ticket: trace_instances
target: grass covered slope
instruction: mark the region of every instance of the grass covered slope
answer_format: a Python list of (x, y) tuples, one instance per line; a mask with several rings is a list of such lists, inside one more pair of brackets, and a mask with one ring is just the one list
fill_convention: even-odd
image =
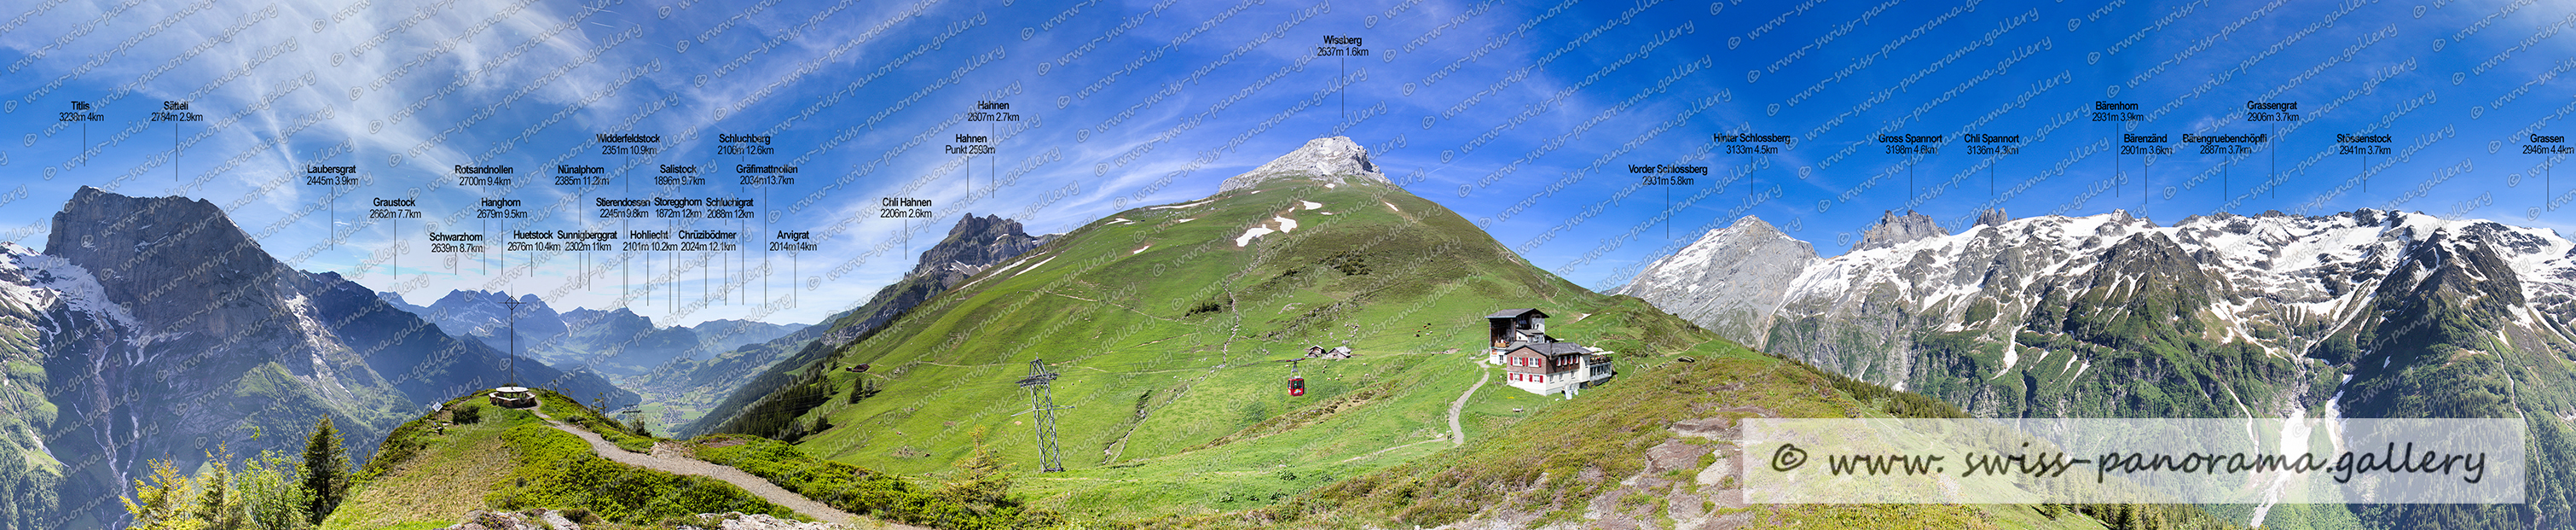
[(1740, 487), (1741, 465), (1764, 465), (1761, 454), (1746, 459), (1735, 442), (1737, 421), (1748, 418), (1964, 418), (1966, 413), (1929, 397), (1891, 390), (1721, 341), (1707, 353), (1639, 369), (1581, 399), (1549, 403), (1532, 418), (1499, 421), (1491, 435), (1463, 447), (1334, 483), (1273, 507), (1208, 517), (1172, 517), (1136, 525), (1151, 528), (1426, 528), (1438, 526), (1474, 528), (2062, 528), (2070, 529), (2234, 528), (2189, 505), (1745, 505)]
[[(396, 428), (363, 472), (345, 502), (324, 522), (325, 529), (441, 528), (454, 524), (472, 510), (509, 511), (545, 507), (593, 517), (584, 527), (625, 528), (661, 528), (666, 520), (685, 520), (693, 514), (737, 511), (795, 518), (794, 513), (719, 480), (666, 473), (612, 462), (598, 456), (583, 439), (552, 428), (528, 411), (492, 408), (479, 394), (449, 401), (443, 409)], [(553, 406), (572, 402), (568, 397), (540, 390), (548, 413), (578, 423), (607, 423), (606, 419), (578, 406)]]
[[(1500, 370), (1480, 363), (1487, 314), (1503, 308), (1536, 307), (1551, 313), (1549, 332), (1558, 338), (1615, 351), (1624, 375), (1681, 354), (1712, 355), (1728, 343), (1632, 298), (1595, 294), (1529, 265), (1464, 218), (1386, 184), (1357, 180), (1328, 187), (1312, 180), (1276, 180), (1195, 202), (1122, 211), (1000, 265), (912, 311), (869, 338), (819, 354), (814, 361), (782, 363), (775, 376), (795, 381), (726, 419), (718, 430), (781, 437), (816, 458), (905, 474), (941, 473), (971, 453), (978, 430), (1038, 503), (1076, 520), (1129, 520), (1237, 511), (1271, 505), (1341, 479), (1367, 474), (1452, 448), (1451, 405), (1470, 445), (1560, 404), (1507, 386)], [(1067, 473), (1035, 473), (1039, 457), (1027, 392), (1015, 385), (1037, 358), (1062, 375), (1053, 386), (1059, 440)], [(1285, 396), (1286, 364), (1311, 345), (1345, 345), (1359, 353), (1357, 359), (1303, 362), (1307, 396)]]

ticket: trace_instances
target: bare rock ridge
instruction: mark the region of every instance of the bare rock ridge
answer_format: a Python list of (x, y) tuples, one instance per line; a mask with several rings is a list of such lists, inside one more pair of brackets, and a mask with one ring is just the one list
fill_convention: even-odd
[(1388, 184), (1386, 177), (1370, 159), (1366, 149), (1344, 136), (1313, 139), (1298, 149), (1275, 159), (1251, 171), (1225, 180), (1219, 187), (1219, 193), (1254, 187), (1264, 182), (1287, 179), (1310, 179), (1332, 184), (1339, 184), (1358, 181)]
[(1891, 212), (1884, 213), (1880, 221), (1864, 233), (1860, 241), (1851, 250), (1856, 251), (1890, 247), (1917, 240), (1948, 235), (1930, 216), (1910, 210), (1901, 217)]
[(1979, 211), (1975, 226), (1999, 226), (2011, 220), (2004, 210), (2000, 208)]
[(976, 217), (970, 213), (965, 214), (948, 232), (943, 240), (923, 252), (918, 263), (907, 276), (920, 276), (948, 271), (956, 271), (971, 276), (986, 267), (1050, 241), (1053, 236), (1031, 236), (1025, 232), (1020, 222), (995, 215)]

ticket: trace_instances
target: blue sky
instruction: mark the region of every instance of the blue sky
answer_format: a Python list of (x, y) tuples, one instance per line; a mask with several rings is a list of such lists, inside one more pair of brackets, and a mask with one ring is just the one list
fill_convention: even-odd
[[(2522, 154), (2530, 135), (2563, 135), (2571, 108), (2571, 6), (2541, 3), (1819, 1), (1803, 2), (1053, 2), (359, 1), (23, 3), (0, 8), (0, 201), (0, 238), (41, 248), (50, 214), (79, 186), (211, 200), (295, 268), (338, 272), (421, 303), (453, 289), (500, 289), (544, 295), (559, 308), (627, 306), (667, 324), (729, 317), (805, 323), (864, 301), (966, 212), (1017, 217), (1034, 233), (1065, 231), (1130, 206), (1187, 201), (1213, 193), (1219, 182), (1319, 136), (1346, 135), (1372, 149), (1391, 179), (1480, 223), (1535, 264), (1595, 290), (1616, 286), (1639, 265), (1750, 214), (1836, 255), (1885, 211), (1921, 210), (1955, 231), (1988, 206), (2021, 216), (2139, 211), (2160, 223), (2219, 212), (2324, 214), (2386, 207), (2565, 229), (2575, 183), (2555, 185), (2551, 155)], [(433, 254), (424, 231), (619, 230), (594, 214), (597, 198), (755, 199), (758, 219), (695, 220), (689, 227), (745, 232), (757, 245), (783, 231), (810, 233), (815, 251), (594, 252), (535, 260), (540, 253)], [(603, 154), (594, 134), (658, 134), (653, 155)], [(516, 186), (459, 186), (456, 165), (515, 167)], [(1689, 184), (1645, 186), (1629, 166), (1706, 166)], [(741, 185), (739, 164), (799, 166), (793, 184)], [(1790, 136), (1770, 154), (1731, 153), (1717, 133)], [(484, 198), (517, 199), (533, 220), (476, 220), (472, 209)], [(2259, 134), (2271, 141), (2210, 154), (2181, 136)], [(420, 219), (368, 220), (374, 199), (417, 197)], [(931, 199), (929, 219), (879, 218), (884, 197)], [(553, 184), (557, 165), (602, 166), (607, 186)], [(353, 165), (358, 185), (307, 185), (305, 168)], [(706, 185), (654, 186), (662, 165), (700, 166)], [(770, 152), (724, 154), (720, 135), (766, 135)], [(979, 101), (1006, 102), (1019, 122), (970, 121)], [(151, 121), (169, 100), (186, 100), (204, 122)], [(991, 135), (992, 155), (951, 154), (958, 134)], [(2095, 121), (2100, 104), (2134, 104), (2135, 121)], [(99, 121), (60, 122), (79, 100)], [(2298, 121), (2248, 122), (2260, 112), (2293, 112)], [(1319, 47), (1367, 49), (1367, 55), (1317, 56)], [(2337, 134), (2389, 136), (2388, 142), (2337, 142)], [(1890, 154), (1890, 145), (1935, 147), (1932, 154)], [(1881, 142), (1881, 136), (1940, 136), (1937, 142)], [(2173, 151), (2170, 156), (2122, 155), (2122, 147)], [(2006, 142), (1966, 142), (1965, 134), (2018, 137)], [(676, 224), (659, 219), (627, 222), (626, 230)], [(2248, 102), (2297, 105), (2249, 111)]]

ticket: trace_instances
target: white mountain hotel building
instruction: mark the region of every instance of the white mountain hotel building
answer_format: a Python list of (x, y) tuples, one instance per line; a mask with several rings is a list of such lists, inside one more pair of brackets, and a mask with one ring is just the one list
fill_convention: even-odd
[(1508, 309), (1488, 315), (1490, 344), (1486, 352), (1489, 362), (1506, 367), (1506, 383), (1510, 386), (1541, 395), (1562, 394), (1568, 398), (1615, 375), (1612, 352), (1583, 346), (1572, 342), (1559, 342), (1545, 333), (1546, 314), (1536, 309)]

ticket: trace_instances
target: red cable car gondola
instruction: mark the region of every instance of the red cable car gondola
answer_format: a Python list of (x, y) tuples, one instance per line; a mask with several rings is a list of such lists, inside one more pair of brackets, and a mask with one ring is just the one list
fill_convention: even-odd
[(1291, 376), (1288, 381), (1288, 391), (1290, 396), (1295, 397), (1303, 396), (1305, 393), (1305, 384), (1303, 379), (1299, 374), (1297, 363), (1306, 359), (1295, 359), (1286, 361), (1291, 369)]

